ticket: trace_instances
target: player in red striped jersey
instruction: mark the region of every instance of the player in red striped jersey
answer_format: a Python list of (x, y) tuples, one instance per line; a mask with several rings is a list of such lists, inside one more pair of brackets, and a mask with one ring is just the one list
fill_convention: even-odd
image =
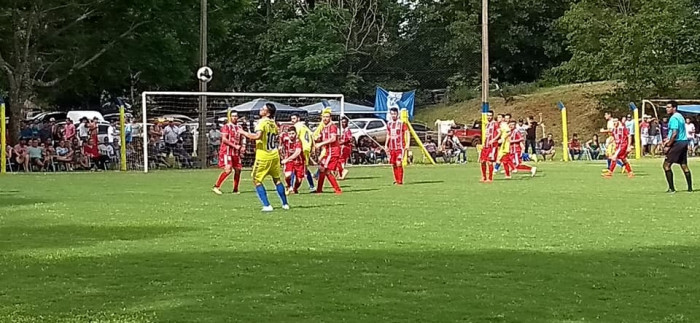
[[(295, 127), (292, 126), (287, 129), (286, 136), (285, 147), (284, 147), (286, 158), (280, 162), (284, 165), (285, 179), (288, 187), (287, 192), (288, 195), (292, 193), (297, 194), (299, 193), (298, 189), (300, 187), (306, 171), (305, 160), (303, 153), (303, 147), (301, 142), (297, 136)], [(293, 173), (296, 179), (293, 185), (291, 182)]]
[(325, 155), (319, 162), (319, 176), (316, 189), (316, 193), (322, 193), (323, 184), (326, 177), (330, 183), (338, 196), (342, 192), (332, 172), (337, 169), (337, 164), (339, 163), (340, 153), (340, 146), (338, 132), (338, 128), (331, 120), (331, 116), (330, 112), (327, 112), (322, 115), (323, 128), (321, 132), (316, 146), (319, 150), (325, 148)]
[(238, 120), (238, 113), (232, 112), (228, 123), (223, 126), (221, 130), (222, 135), (218, 159), (219, 165), (223, 170), (213, 188), (213, 192), (219, 195), (222, 194), (220, 187), (233, 170), (234, 173), (233, 194), (239, 194), (238, 186), (239, 187), (242, 164), (241, 157), (245, 150), (245, 138), (242, 134), (243, 130), (241, 126), (237, 124)]
[(481, 182), (490, 182), (493, 180), (494, 164), (493, 164), (496, 160), (498, 153), (498, 143), (500, 131), (499, 128), (499, 122), (494, 120), (494, 112), (490, 110), (487, 114), (487, 121), (485, 143), (480, 154), (480, 158), (482, 177)]
[(612, 134), (615, 144), (615, 150), (611, 157), (610, 156), (611, 161), (609, 169), (601, 175), (606, 178), (611, 178), (618, 160), (621, 162), (628, 175), (629, 178), (633, 178), (634, 174), (628, 161), (627, 158), (631, 144), (631, 137), (629, 131), (624, 124), (620, 123), (618, 119), (614, 119), (613, 124)]
[(385, 145), (385, 149), (389, 154), (390, 162), (393, 168), (394, 178), (394, 184), (399, 185), (403, 185), (404, 179), (403, 158), (409, 148), (409, 142), (407, 137), (408, 131), (408, 126), (403, 121), (399, 119), (399, 110), (396, 108), (390, 108), (390, 119), (387, 123), (387, 137)]
[(516, 129), (516, 121), (510, 121), (509, 126), (511, 130), (510, 135), (510, 144), (509, 161), (512, 161), (512, 167), (517, 171), (525, 171), (530, 172), (533, 177), (536, 173), (536, 167), (532, 167), (528, 165), (523, 164), (522, 159), (523, 146), (525, 139), (522, 133)]
[(339, 175), (339, 179), (342, 180), (346, 178), (348, 170), (344, 168), (346, 164), (349, 160), (351, 156), (353, 139), (352, 133), (349, 127), (349, 121), (346, 117), (341, 120), (340, 150), (341, 148), (340, 158), (337, 170)]

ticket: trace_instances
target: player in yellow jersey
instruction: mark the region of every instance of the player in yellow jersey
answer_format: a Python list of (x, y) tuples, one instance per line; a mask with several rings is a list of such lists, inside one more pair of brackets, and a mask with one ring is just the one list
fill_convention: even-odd
[(278, 146), (279, 142), (278, 137), (280, 133), (274, 119), (276, 111), (276, 106), (271, 103), (266, 103), (260, 111), (260, 117), (254, 133), (244, 132), (241, 134), (249, 139), (256, 141), (256, 147), (255, 160), (252, 172), (253, 181), (259, 198), (263, 205), (262, 212), (268, 212), (273, 211), (273, 207), (270, 205), (267, 194), (262, 182), (268, 176), (272, 177), (277, 192), (281, 200), (283, 209), (289, 209), (284, 186), (281, 180), (282, 173), (281, 168), (281, 163)]
[[(298, 115), (292, 115), (291, 121), (296, 130), (297, 136), (300, 140), (302, 144), (302, 153), (304, 157), (305, 167), (305, 175), (307, 179), (309, 186), (311, 192), (315, 191), (315, 189), (312, 175), (308, 168), (309, 167), (311, 150), (313, 149), (313, 134), (309, 128), (305, 124)], [(300, 181), (303, 179), (296, 179)]]
[(511, 176), (511, 171), (513, 170), (512, 163), (508, 160), (510, 149), (510, 136), (511, 132), (510, 123), (510, 115), (506, 114), (501, 122), (499, 129), (499, 149), (497, 157), (497, 160), (503, 168), (505, 172), (505, 178), (510, 180)]

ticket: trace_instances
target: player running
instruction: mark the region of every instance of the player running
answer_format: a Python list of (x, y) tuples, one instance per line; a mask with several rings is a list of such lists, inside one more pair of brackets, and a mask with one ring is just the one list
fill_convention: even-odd
[(319, 162), (319, 176), (316, 193), (322, 193), (324, 181), (326, 177), (334, 189), (336, 195), (340, 195), (342, 192), (332, 171), (337, 169), (337, 164), (339, 163), (340, 153), (340, 144), (338, 138), (338, 128), (331, 120), (331, 113), (327, 112), (322, 115), (322, 120), (323, 128), (320, 133), (319, 142), (315, 145), (319, 148), (325, 151), (324, 157)]
[(252, 172), (253, 182), (255, 186), (257, 194), (263, 206), (262, 212), (272, 212), (274, 208), (270, 205), (265, 188), (262, 182), (268, 176), (272, 177), (274, 183), (282, 204), (282, 209), (289, 209), (284, 186), (281, 181), (281, 164), (278, 146), (278, 128), (273, 119), (276, 112), (276, 106), (271, 103), (266, 103), (260, 111), (260, 119), (255, 129), (255, 133), (242, 132), (242, 135), (251, 140), (256, 140), (256, 154)]
[(629, 178), (633, 178), (634, 174), (627, 159), (628, 152), (631, 145), (631, 137), (627, 128), (617, 120), (615, 120), (612, 133), (615, 145), (615, 152), (610, 156), (611, 162), (608, 171), (601, 174), (606, 178), (612, 178), (614, 170), (619, 160), (623, 165), (627, 173)]
[[(287, 139), (285, 150), (286, 158), (281, 162), (284, 166), (284, 170), (287, 186), (287, 194), (299, 194), (298, 190), (301, 185), (302, 179), (305, 175), (306, 167), (303, 152), (303, 145), (297, 136), (295, 127), (289, 127), (287, 131)], [(297, 180), (292, 183), (293, 174)]]
[(341, 120), (341, 134), (340, 138), (341, 152), (337, 170), (339, 175), (339, 179), (343, 180), (346, 178), (348, 171), (345, 166), (350, 159), (352, 153), (352, 149), (353, 139), (352, 133), (349, 127), (349, 121), (346, 117)]
[(494, 112), (490, 110), (487, 114), (487, 122), (485, 144), (481, 151), (480, 158), (482, 178), (480, 182), (493, 182), (494, 163), (498, 154), (499, 124), (498, 122), (493, 120), (494, 116)]
[(510, 137), (510, 142), (509, 161), (511, 161), (515, 171), (525, 171), (530, 172), (533, 177), (535, 176), (537, 168), (533, 167), (523, 164), (522, 159), (523, 146), (525, 139), (522, 132), (516, 130), (516, 125), (515, 121), (511, 121), (509, 125), (511, 130)]
[(242, 166), (241, 157), (245, 150), (246, 144), (245, 139), (242, 135), (243, 129), (238, 123), (238, 116), (235, 111), (230, 114), (229, 122), (222, 127), (221, 132), (222, 137), (220, 147), (218, 159), (218, 166), (223, 170), (213, 188), (212, 191), (218, 195), (222, 194), (220, 187), (233, 170), (234, 173), (233, 194), (239, 194), (239, 186)]
[(390, 119), (387, 125), (387, 136), (385, 144), (385, 149), (389, 154), (390, 162), (393, 168), (394, 178), (394, 184), (399, 185), (403, 185), (404, 179), (403, 159), (409, 148), (409, 141), (407, 137), (408, 131), (408, 126), (403, 121), (399, 119), (399, 110), (396, 108), (390, 108)]
[[(293, 124), (296, 131), (297, 137), (301, 142), (302, 146), (302, 152), (305, 164), (305, 174), (309, 187), (310, 191), (315, 191), (313, 177), (311, 173), (308, 168), (310, 164), (310, 160), (311, 152), (313, 148), (313, 135), (310, 129), (303, 122), (298, 115), (292, 115), (291, 120)], [(297, 178), (298, 182), (302, 180), (302, 178)]]

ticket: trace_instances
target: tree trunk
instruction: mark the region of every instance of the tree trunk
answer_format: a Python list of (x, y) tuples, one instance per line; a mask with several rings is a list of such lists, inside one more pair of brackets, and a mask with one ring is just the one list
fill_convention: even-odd
[(21, 129), (21, 125), (23, 120), (22, 111), (24, 104), (26, 95), (23, 93), (22, 89), (17, 86), (13, 86), (15, 87), (11, 87), (10, 92), (9, 101), (7, 107), (7, 113), (9, 117), (8, 134), (8, 144), (13, 145), (18, 144)]

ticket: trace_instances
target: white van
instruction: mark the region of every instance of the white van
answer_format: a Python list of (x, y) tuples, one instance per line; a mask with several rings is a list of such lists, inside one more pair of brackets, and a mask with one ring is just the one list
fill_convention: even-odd
[(69, 118), (72, 122), (76, 124), (80, 122), (80, 119), (85, 118), (89, 119), (87, 120), (91, 120), (96, 117), (97, 117), (98, 121), (102, 122), (106, 122), (103, 116), (100, 112), (96, 111), (82, 110), (77, 110), (75, 111), (69, 111), (67, 114), (67, 118)]

